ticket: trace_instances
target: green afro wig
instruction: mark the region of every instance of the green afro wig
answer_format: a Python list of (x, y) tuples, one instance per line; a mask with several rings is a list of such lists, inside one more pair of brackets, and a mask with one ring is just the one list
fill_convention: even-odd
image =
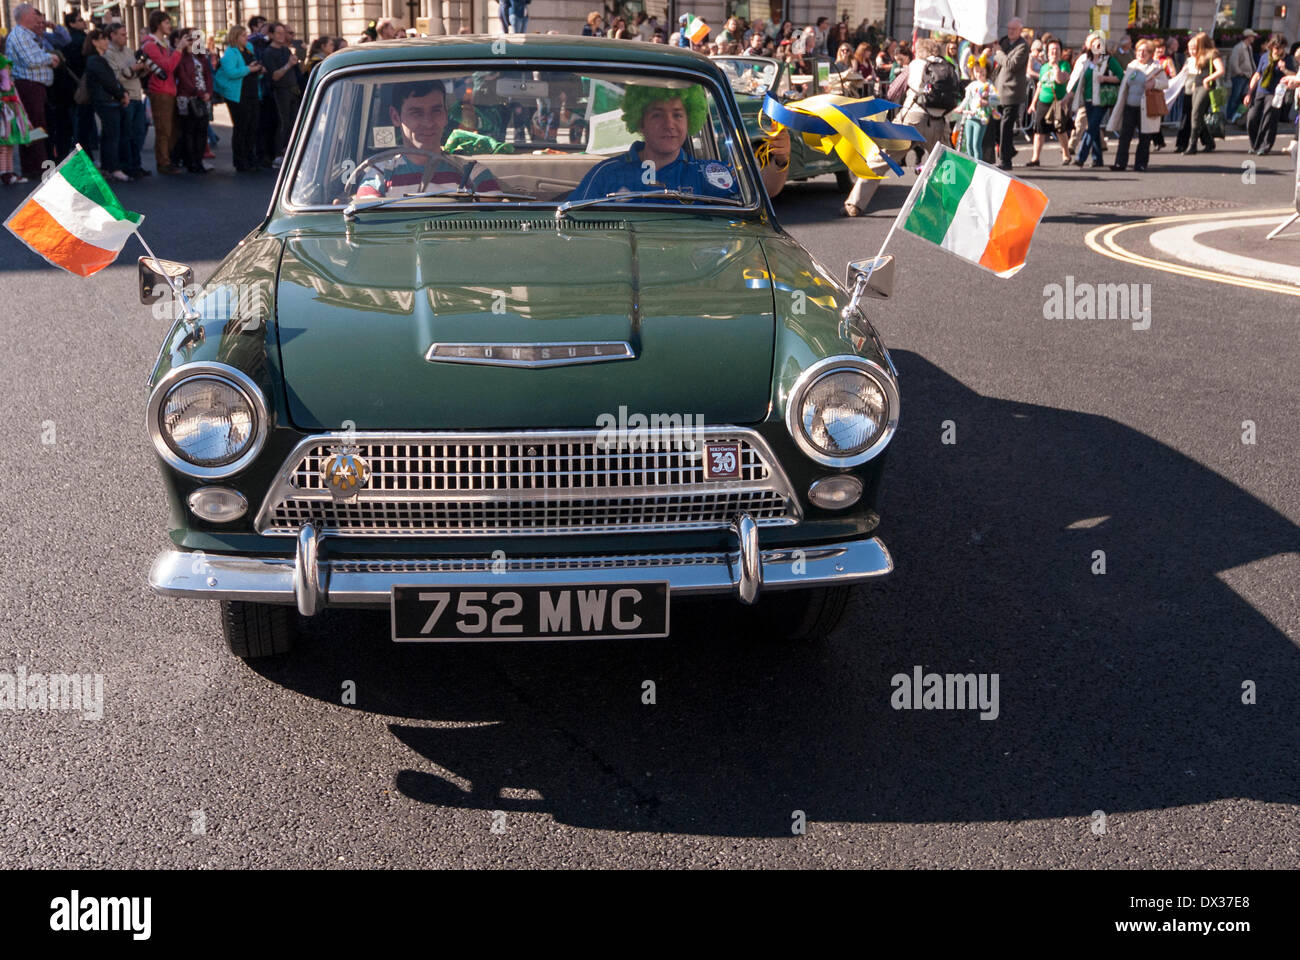
[(708, 112), (707, 98), (702, 88), (696, 84), (679, 89), (634, 84), (626, 87), (622, 106), (625, 124), (629, 132), (636, 133), (641, 132), (644, 111), (654, 102), (671, 99), (680, 99), (687, 113), (688, 135), (694, 135), (702, 129)]

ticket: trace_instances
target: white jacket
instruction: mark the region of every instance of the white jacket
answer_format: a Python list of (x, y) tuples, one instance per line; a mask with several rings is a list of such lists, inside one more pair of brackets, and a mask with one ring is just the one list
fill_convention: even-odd
[[(1144, 66), (1134, 59), (1126, 68), (1119, 87), (1116, 106), (1112, 112), (1106, 129), (1114, 133), (1119, 127), (1127, 100), (1128, 89), (1135, 72), (1145, 76), (1143, 81), (1144, 88), (1146, 79), (1155, 78), (1154, 89), (1162, 90), (1168, 87), (1169, 78), (1159, 63), (1153, 60)], [(1140, 132), (1144, 134), (1154, 134), (1160, 131), (1162, 117), (1152, 117), (1148, 114), (1145, 94), (1139, 106), (1140, 114)]]

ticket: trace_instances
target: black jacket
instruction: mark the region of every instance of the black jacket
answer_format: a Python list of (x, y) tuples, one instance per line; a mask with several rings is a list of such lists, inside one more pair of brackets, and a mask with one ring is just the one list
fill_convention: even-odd
[(87, 57), (83, 52), (87, 35), (85, 31), (69, 28), (70, 42), (62, 48), (62, 53), (70, 69), (79, 76), (84, 72)]
[(120, 103), (125, 91), (118, 79), (114, 70), (105, 57), (93, 53), (85, 62), (85, 76), (92, 105), (107, 105)]

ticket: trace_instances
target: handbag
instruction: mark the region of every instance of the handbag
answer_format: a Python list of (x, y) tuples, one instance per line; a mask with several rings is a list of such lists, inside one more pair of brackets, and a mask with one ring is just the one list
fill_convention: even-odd
[(1099, 84), (1099, 91), (1098, 106), (1111, 107), (1116, 105), (1118, 100), (1118, 84)]
[[(77, 84), (73, 98), (75, 104), (81, 106), (88, 105), (92, 102), (85, 73), (77, 78)], [(73, 76), (77, 76), (74, 72)]]
[[(1098, 82), (1098, 106), (1112, 107), (1118, 103), (1118, 95), (1119, 83), (1105, 84)], [(1093, 69), (1101, 69), (1102, 77), (1113, 76), (1112, 65), (1113, 58), (1108, 58), (1104, 64), (1096, 64)]]
[(1208, 92), (1210, 111), (1215, 114), (1222, 114), (1226, 106), (1227, 92), (1221, 85), (1215, 83), (1208, 86)]
[(1163, 91), (1155, 89), (1145, 91), (1146, 107), (1147, 116), (1153, 118), (1166, 116), (1168, 113), (1168, 107), (1164, 97)]
[(1065, 99), (1057, 99), (1051, 103), (1047, 110), (1045, 123), (1058, 133), (1068, 133), (1071, 129), (1069, 113)]
[(902, 70), (899, 74), (889, 85), (886, 94), (886, 98), (890, 101), (901, 105), (906, 94), (908, 78), (908, 70)]

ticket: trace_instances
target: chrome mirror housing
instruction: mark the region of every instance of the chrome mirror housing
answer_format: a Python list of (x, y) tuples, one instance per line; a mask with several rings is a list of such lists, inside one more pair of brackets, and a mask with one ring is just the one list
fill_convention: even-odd
[(847, 270), (847, 285), (853, 288), (855, 297), (867, 296), (879, 299), (889, 299), (892, 295), (894, 283), (895, 263), (892, 254), (869, 259), (849, 262)]
[(190, 266), (177, 262), (142, 256), (138, 261), (140, 299), (142, 304), (151, 304), (172, 293), (173, 285), (183, 288), (194, 283), (194, 271)]

